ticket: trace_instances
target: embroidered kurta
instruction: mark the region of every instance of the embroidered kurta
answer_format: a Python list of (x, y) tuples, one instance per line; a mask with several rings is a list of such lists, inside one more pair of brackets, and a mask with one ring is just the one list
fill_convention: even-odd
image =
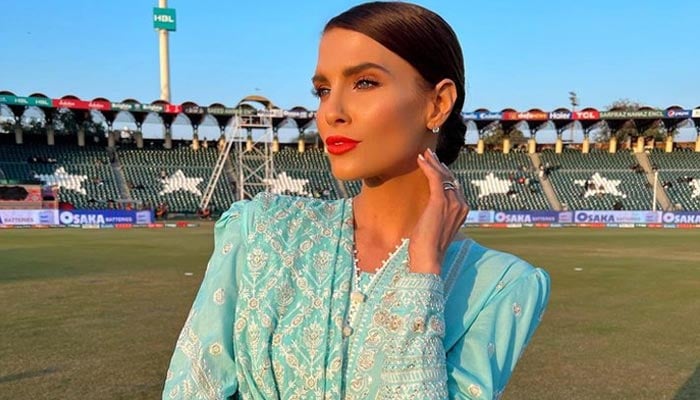
[(262, 194), (250, 201), (236, 201), (215, 225), (215, 248), (196, 298), (178, 339), (166, 377), (163, 399), (492, 399), (500, 396), (521, 354), (541, 320), (549, 296), (549, 278), (545, 272), (512, 255), (485, 248), (469, 239), (453, 242), (447, 250), (440, 275), (409, 272), (408, 240), (403, 240), (376, 275), (362, 274), (359, 281), (364, 297), (355, 298), (353, 283), (353, 243), (352, 200), (346, 199), (331, 201)]

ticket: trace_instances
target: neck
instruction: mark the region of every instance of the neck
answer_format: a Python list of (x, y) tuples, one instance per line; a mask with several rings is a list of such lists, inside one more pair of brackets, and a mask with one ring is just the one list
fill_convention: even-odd
[(356, 234), (363, 236), (374, 243), (389, 245), (398, 243), (401, 238), (409, 237), (413, 229), (428, 203), (429, 195), (429, 188), (427, 179), (419, 167), (406, 173), (389, 179), (376, 178), (364, 180), (360, 194), (355, 197), (353, 204)]

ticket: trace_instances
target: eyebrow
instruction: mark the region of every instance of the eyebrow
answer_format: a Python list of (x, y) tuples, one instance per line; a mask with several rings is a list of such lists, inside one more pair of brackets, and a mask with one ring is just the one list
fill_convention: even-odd
[[(383, 66), (375, 63), (369, 62), (365, 62), (356, 65), (345, 68), (342, 73), (343, 77), (348, 77), (368, 69), (378, 69), (388, 74), (391, 74), (389, 70)], [(317, 74), (312, 77), (311, 81), (314, 83), (321, 82), (326, 82), (329, 80), (322, 74)]]

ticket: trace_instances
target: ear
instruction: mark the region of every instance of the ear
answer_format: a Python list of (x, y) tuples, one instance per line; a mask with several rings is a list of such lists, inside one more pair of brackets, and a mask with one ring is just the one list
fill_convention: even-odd
[(428, 116), (426, 124), (426, 129), (431, 129), (435, 127), (439, 127), (443, 125), (449, 116), (453, 108), (457, 98), (457, 92), (455, 84), (451, 79), (444, 79), (437, 83), (431, 93)]

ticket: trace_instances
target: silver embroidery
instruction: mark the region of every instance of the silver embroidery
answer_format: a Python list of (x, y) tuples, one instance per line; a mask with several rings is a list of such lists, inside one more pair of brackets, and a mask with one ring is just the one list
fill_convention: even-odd
[(470, 384), (468, 387), (468, 391), (471, 396), (477, 397), (481, 396), (482, 392), (482, 390), (480, 386), (475, 384)]
[(521, 315), (522, 308), (521, 307), (518, 303), (513, 303), (513, 305), (512, 307), (514, 315), (517, 317)]
[(231, 243), (227, 243), (223, 246), (222, 253), (222, 254), (226, 255), (227, 254), (230, 252), (233, 246)]
[(218, 288), (215, 292), (213, 296), (213, 301), (218, 305), (223, 305), (225, 297), (225, 292), (223, 288)]

